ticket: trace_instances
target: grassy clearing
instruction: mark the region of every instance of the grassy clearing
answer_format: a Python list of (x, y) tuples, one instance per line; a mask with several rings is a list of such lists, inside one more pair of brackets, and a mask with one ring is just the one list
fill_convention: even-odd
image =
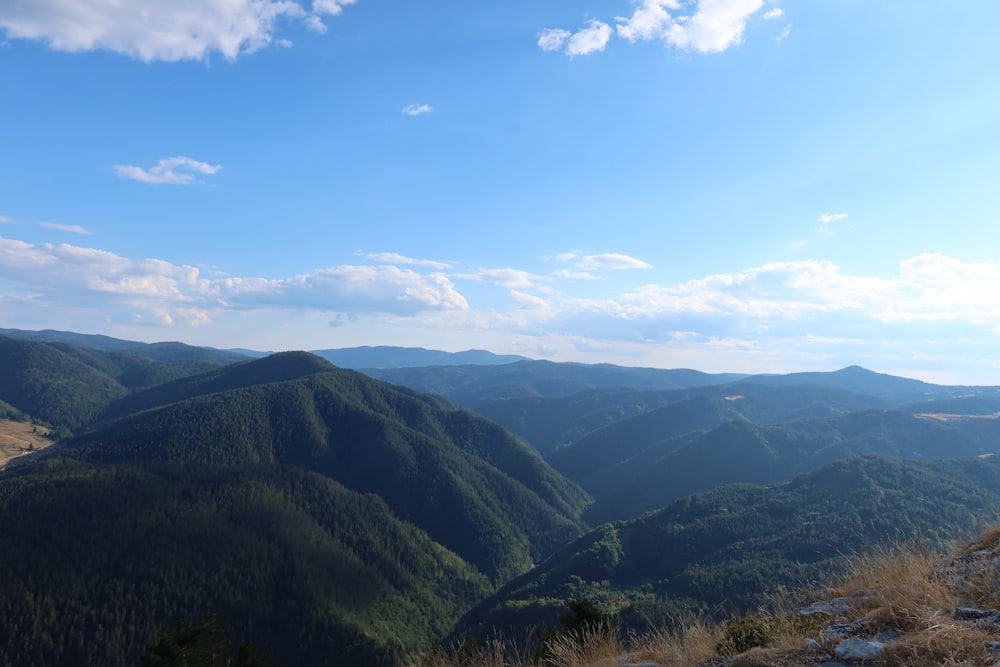
[(11, 459), (30, 452), (44, 449), (53, 444), (50, 429), (27, 422), (23, 422), (4, 419), (0, 419), (0, 469)]

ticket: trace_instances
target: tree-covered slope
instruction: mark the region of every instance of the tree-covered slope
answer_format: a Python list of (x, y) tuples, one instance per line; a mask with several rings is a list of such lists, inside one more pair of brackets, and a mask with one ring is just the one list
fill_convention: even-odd
[[(231, 355), (196, 354), (203, 349), (177, 344), (161, 344), (167, 346), (181, 346), (176, 353), (151, 353), (162, 349), (157, 345), (133, 344), (149, 354), (145, 356), (132, 351), (79, 346), (66, 341), (80, 339), (87, 341), (89, 337), (51, 332), (17, 332), (23, 335), (17, 337), (0, 334), (0, 400), (4, 400), (30, 416), (70, 431), (89, 425), (102, 416), (109, 405), (135, 391), (180, 378), (202, 373), (218, 367), (224, 358), (232, 361)], [(116, 341), (126, 347), (126, 341)]]
[(464, 618), (457, 631), (481, 634), (497, 628), (509, 636), (532, 624), (555, 624), (567, 598), (587, 598), (623, 611), (623, 623), (661, 614), (676, 616), (692, 611), (728, 614), (758, 605), (780, 585), (792, 586), (808, 582), (838, 567), (843, 556), (891, 541), (914, 539), (933, 542), (949, 539), (993, 516), (1000, 506), (1000, 461), (993, 458), (921, 463), (878, 457), (863, 457), (837, 462), (773, 487), (733, 485), (679, 499), (667, 507), (636, 520), (604, 525), (576, 540), (540, 566), (510, 583)]
[[(129, 416), (70, 442), (62, 455), (92, 462), (156, 462), (231, 464), (283, 463), (320, 473), (352, 489), (381, 496), (399, 517), (412, 522), (499, 582), (521, 572), (578, 534), (581, 528), (578, 517), (590, 497), (547, 465), (536, 453), (495, 424), (465, 411), (443, 408), (435, 401), (348, 370), (321, 369), (293, 380), (255, 384), (198, 396)], [(241, 384), (241, 380), (295, 375), (310, 359), (327, 364), (309, 355), (277, 355), (190, 380), (189, 386), (214, 389)]]
[(124, 667), (138, 664), (138, 657), (165, 629), (200, 620), (214, 610), (243, 638), (270, 652), (278, 665), (386, 665), (431, 644), (467, 609), (489, 590), (486, 579), (413, 526), (400, 521), (376, 496), (358, 494), (316, 474), (281, 466), (210, 466), (198, 464), (91, 465), (58, 458), (0, 477), (0, 530), (4, 565), (0, 574), (0, 665), (15, 667)]
[(193, 346), (178, 342), (167, 342), (147, 343), (118, 339), (102, 335), (94, 335), (52, 330), (35, 331), (14, 329), (0, 329), (0, 335), (26, 340), (54, 344), (67, 344), (74, 347), (106, 352), (123, 352), (157, 361), (185, 361), (204, 362), (214, 366), (230, 364), (246, 358), (243, 354), (211, 348)]
[(0, 336), (0, 399), (33, 417), (43, 420), (53, 425), (73, 429), (88, 423), (97, 417), (111, 401), (126, 395), (127, 389), (107, 374), (52, 346), (46, 344)]
[(733, 421), (705, 433), (695, 433), (650, 447), (577, 481), (597, 499), (587, 515), (593, 523), (636, 516), (663, 506), (679, 497), (734, 482), (763, 483), (782, 481), (830, 462), (864, 454), (877, 454), (916, 460), (941, 459), (989, 454), (997, 451), (1000, 440), (1000, 420), (943, 421), (923, 418), (892, 410), (872, 410), (831, 418), (761, 425)]

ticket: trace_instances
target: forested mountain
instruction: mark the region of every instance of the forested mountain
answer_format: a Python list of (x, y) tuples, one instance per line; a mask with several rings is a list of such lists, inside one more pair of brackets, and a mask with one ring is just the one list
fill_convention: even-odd
[(458, 615), (491, 590), (486, 578), (410, 524), (400, 521), (377, 496), (353, 492), (322, 476), (288, 466), (176, 464), (122, 464), (97, 466), (60, 458), (0, 476), (0, 531), (4, 564), (0, 574), (0, 665), (12, 667), (132, 667), (161, 631), (201, 619), (215, 610), (239, 636), (271, 654), (276, 665), (387, 665), (402, 660), (404, 650), (418, 651), (446, 633)]
[(244, 354), (211, 348), (193, 346), (178, 342), (168, 342), (146, 343), (118, 339), (102, 335), (93, 335), (51, 330), (34, 331), (13, 329), (0, 329), (0, 336), (4, 336), (37, 342), (70, 344), (75, 347), (107, 352), (125, 352), (157, 361), (174, 361), (178, 360), (206, 362), (214, 366), (229, 364), (246, 358)]
[(506, 398), (560, 397), (594, 389), (620, 387), (642, 390), (660, 390), (677, 389), (729, 382), (746, 376), (735, 374), (713, 375), (685, 369), (671, 370), (647, 368), (632, 368), (606, 364), (557, 363), (547, 361), (530, 360), (496, 366), (439, 366), (418, 368), (366, 369), (367, 373), (379, 379), (413, 388), (418, 391), (439, 394), (463, 406), (472, 407), (486, 400)]
[[(56, 332), (38, 332), (38, 337), (25, 335), (37, 332), (18, 332), (18, 337), (0, 335), (0, 398), (32, 417), (67, 430), (74, 430), (98, 420), (113, 400), (125, 397), (129, 392), (153, 386), (174, 379), (204, 372), (235, 359), (234, 355), (216, 355), (209, 351), (180, 344), (129, 344), (124, 341)], [(66, 341), (79, 339), (89, 343), (94, 338), (106, 348), (79, 346)]]
[(93, 423), (102, 404), (102, 423), (67, 441), (37, 462), (0, 475), (0, 528), (5, 534), (3, 554), (18, 565), (4, 573), (13, 593), (0, 603), (0, 624), (9, 632), (0, 665), (134, 665), (137, 654), (168, 626), (199, 620), (214, 609), (245, 638), (273, 652), (277, 664), (394, 664), (443, 636), (455, 620), (495, 586), (524, 571), (584, 531), (579, 515), (591, 499), (500, 426), (437, 398), (389, 385), (305, 353), (285, 353), (222, 367), (132, 393), (85, 361), (114, 373), (128, 366), (122, 353), (57, 347), (66, 344), (4, 339), (31, 373), (66, 374), (69, 367), (89, 374), (74, 387), (84, 396), (104, 377), (120, 399), (96, 401), (85, 423)]
[[(0, 526), (7, 569), (0, 578), (0, 665), (131, 665), (159, 631), (218, 612), (237, 635), (273, 652), (276, 664), (397, 664), (444, 636), (456, 619), (499, 586), (507, 586), (469, 615), (458, 630), (555, 620), (568, 597), (624, 608), (623, 622), (693, 610), (732, 611), (756, 603), (762, 590), (812, 577), (836, 565), (839, 555), (896, 535), (950, 535), (999, 503), (1000, 464), (989, 458), (919, 464), (861, 454), (924, 460), (991, 455), (1000, 441), (1000, 392), (991, 387), (939, 387), (851, 367), (838, 372), (754, 377), (536, 361), (373, 370), (368, 372), (411, 387), (392, 385), (301, 351), (252, 358), (172, 343), (151, 345), (59, 332), (23, 332), (0, 338), (0, 419), (47, 421), (69, 437), (0, 477)], [(341, 351), (357, 359), (411, 360), (413, 350), (367, 349)], [(592, 524), (644, 515), (577, 538)]]
[(933, 543), (952, 538), (994, 517), (1000, 502), (1000, 458), (920, 463), (877, 457), (863, 457), (837, 462), (773, 487), (738, 485), (722, 487), (709, 493), (687, 496), (658, 511), (633, 521), (603, 525), (572, 543), (541, 566), (516, 579), (467, 615), (458, 626), (455, 634), (499, 631), (510, 637), (530, 626), (555, 626), (567, 599), (588, 599), (621, 612), (620, 619), (625, 626), (696, 612), (726, 616), (753, 607), (780, 585), (796, 586), (833, 571), (847, 554), (859, 553), (877, 544), (913, 539)]
[(706, 432), (695, 431), (668, 439), (614, 461), (606, 460), (584, 468), (579, 465), (586, 457), (572, 457), (574, 447), (569, 448), (564, 462), (576, 465), (560, 469), (595, 496), (596, 502), (587, 515), (591, 523), (632, 517), (663, 506), (679, 497), (734, 482), (765, 483), (781, 481), (831, 462), (859, 455), (874, 454), (917, 460), (958, 458), (997, 453), (1000, 449), (1000, 419), (945, 421), (918, 417), (895, 410), (870, 410), (837, 417), (762, 425), (734, 420)]
[(113, 378), (70, 355), (50, 345), (0, 336), (0, 398), (23, 412), (52, 424), (74, 429), (95, 419), (111, 401), (125, 395), (128, 390)]
[(306, 353), (283, 353), (182, 380), (134, 397), (159, 397), (165, 406), (152, 410), (145, 400), (140, 412), (68, 442), (61, 455), (91, 462), (162, 462), (227, 464), (289, 464), (323, 474), (356, 491), (379, 494), (399, 517), (414, 523), (498, 582), (522, 571), (580, 532), (579, 515), (590, 498), (548, 466), (540, 457), (497, 425), (463, 410), (442, 407), (434, 400), (374, 380), (357, 372), (333, 368), (326, 362)]
[[(840, 415), (855, 411), (890, 406), (887, 401), (842, 390), (816, 386), (777, 387), (746, 382), (735, 389), (729, 385), (709, 385), (684, 389), (649, 391), (621, 388), (597, 389), (559, 397), (504, 398), (487, 400), (468, 406), (475, 411), (495, 421), (519, 436), (548, 458), (567, 445), (588, 443), (575, 451), (581, 453), (617, 443), (639, 450), (665, 438), (664, 429), (676, 434), (683, 432), (682, 426), (670, 423), (677, 416), (683, 421), (700, 423), (696, 430), (719, 425), (726, 419), (746, 420), (765, 424), (797, 419)], [(714, 416), (705, 422), (704, 410), (710, 410)], [(709, 399), (717, 406), (708, 408)], [(692, 414), (682, 416), (690, 407)]]

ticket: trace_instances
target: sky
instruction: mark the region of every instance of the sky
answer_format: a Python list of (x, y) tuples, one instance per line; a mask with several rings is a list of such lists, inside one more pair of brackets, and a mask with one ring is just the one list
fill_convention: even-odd
[(0, 328), (68, 330), (124, 338), (265, 351), (394, 345), (455, 351), (474, 348), (554, 360), (748, 373), (832, 370), (850, 365), (947, 384), (1000, 384), (1000, 45), (1000, 2), (968, 0), (948, 5), (850, 0), (533, 0), (446, 2), (435, 0), (0, 0)]

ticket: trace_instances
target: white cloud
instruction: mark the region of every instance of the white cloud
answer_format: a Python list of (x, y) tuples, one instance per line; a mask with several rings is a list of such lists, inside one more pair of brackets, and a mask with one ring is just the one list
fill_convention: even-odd
[(604, 50), (613, 32), (609, 25), (593, 18), (587, 27), (578, 31), (571, 36), (566, 44), (565, 53), (569, 56), (585, 55)]
[(537, 44), (544, 51), (557, 51), (561, 50), (566, 42), (571, 37), (571, 32), (564, 29), (550, 28), (544, 30), (539, 34)]
[(664, 38), (666, 30), (673, 24), (674, 20), (668, 10), (678, 10), (682, 7), (677, 0), (643, 0), (630, 18), (616, 17), (617, 24), (616, 29), (619, 36), (633, 43), (640, 41), (646, 41)]
[(16, 224), (15, 220), (12, 219), (6, 216), (0, 215), (0, 224)]
[(848, 214), (844, 213), (838, 213), (834, 214), (821, 214), (818, 219), (819, 225), (816, 229), (816, 233), (827, 234), (831, 234), (829, 227), (832, 224), (845, 219), (848, 218)]
[(678, 0), (643, 0), (630, 17), (616, 17), (618, 35), (631, 42), (661, 40), (674, 47), (684, 50), (693, 50), (704, 53), (724, 51), (740, 42), (748, 19), (763, 6), (763, 0), (698, 0), (690, 13), (692, 3)]
[(0, 280), (5, 281), (12, 297), (32, 294), (52, 308), (77, 308), (84, 304), (89, 309), (104, 309), (110, 312), (129, 311), (149, 322), (179, 321), (204, 323), (210, 312), (286, 310), (321, 312), (382, 313), (409, 317), (428, 310), (466, 310), (469, 305), (447, 277), (439, 273), (423, 274), (393, 266), (335, 266), (288, 278), (274, 279), (243, 277), (205, 278), (197, 267), (173, 264), (159, 259), (132, 260), (103, 250), (63, 244), (38, 245), (0, 237)]
[(107, 50), (148, 62), (157, 61), (203, 60), (215, 51), (231, 61), (242, 54), (251, 53), (274, 42), (277, 23), (284, 18), (302, 20), (313, 30), (325, 31), (322, 16), (335, 16), (355, 0), (315, 0), (308, 11), (299, 0), (130, 0), (124, 3), (120, 0), (6, 0), (0, 4), (0, 27), (8, 38), (42, 40), (56, 50), (74, 52), (97, 50)]
[(51, 229), (60, 230), (82, 235), (91, 235), (93, 232), (81, 226), (64, 224), (51, 222), (40, 222), (40, 226)]
[(547, 310), (549, 306), (548, 302), (540, 297), (515, 290), (511, 290), (510, 295), (519, 308), (529, 310)]
[(533, 276), (529, 272), (517, 269), (509, 268), (501, 268), (499, 269), (481, 269), (475, 273), (456, 274), (456, 277), (483, 282), (498, 284), (509, 288), (526, 287), (533, 287)]
[(596, 19), (591, 19), (586, 27), (574, 33), (561, 29), (545, 29), (539, 35), (537, 43), (540, 48), (545, 51), (556, 51), (563, 50), (566, 55), (571, 57), (603, 51), (612, 35), (612, 30), (609, 25)]
[(775, 7), (767, 11), (762, 14), (762, 18), (769, 20), (773, 20), (784, 16), (784, 10), (780, 8)]
[[(927, 253), (900, 262), (898, 276), (886, 278), (847, 274), (831, 261), (774, 262), (733, 274), (717, 274), (671, 286), (651, 284), (637, 288), (610, 300), (566, 299), (561, 306), (571, 331), (580, 326), (594, 328), (602, 317), (614, 333), (644, 331), (644, 338), (655, 339), (666, 332), (695, 331), (704, 336), (727, 336), (736, 331), (746, 335), (820, 335), (847, 338), (860, 335), (878, 337), (872, 331), (881, 325), (959, 323), (964, 326), (985, 327), (992, 333), (1000, 324), (1000, 265), (988, 263), (968, 263), (937, 253)], [(892, 335), (920, 336), (919, 329), (893, 330)]]
[(424, 266), (440, 270), (444, 270), (450, 268), (450, 264), (431, 260), (417, 259), (407, 257), (396, 253), (386, 252), (381, 253), (371, 253), (364, 256), (375, 261), (390, 264), (400, 264)]
[(416, 116), (431, 112), (433, 108), (429, 105), (425, 104), (414, 104), (416, 103), (408, 105), (401, 110), (402, 113), (411, 116)]
[(157, 164), (148, 170), (137, 166), (125, 165), (114, 165), (114, 170), (120, 177), (150, 184), (180, 184), (184, 185), (198, 183), (196, 175), (213, 175), (221, 169), (221, 165), (214, 165), (182, 156), (161, 159)]
[(785, 27), (781, 33), (775, 37), (776, 41), (780, 42), (787, 38), (790, 34), (792, 28), (792, 24), (790, 23), (785, 26)]
[(552, 272), (553, 276), (560, 278), (572, 280), (594, 280), (599, 278), (596, 275), (586, 271), (574, 271), (563, 269)]
[(642, 260), (618, 253), (605, 253), (585, 256), (580, 259), (575, 266), (586, 271), (597, 270), (648, 269), (652, 266)]

